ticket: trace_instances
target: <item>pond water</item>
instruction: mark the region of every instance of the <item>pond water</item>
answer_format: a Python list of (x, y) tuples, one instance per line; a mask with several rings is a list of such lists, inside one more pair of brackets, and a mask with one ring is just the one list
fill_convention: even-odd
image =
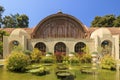
[[(49, 67), (51, 68), (50, 72), (51, 70), (50, 74), (43, 76), (37, 76), (30, 73), (16, 73), (7, 71), (5, 68), (0, 68), (0, 80), (61, 80), (56, 78), (58, 77), (55, 75), (55, 67), (53, 66)], [(80, 72), (79, 67), (79, 66), (75, 67), (74, 67), (70, 70), (73, 71), (75, 73), (76, 77), (74, 80), (120, 80), (120, 76), (119, 78), (120, 74), (120, 71), (115, 71), (101, 70), (98, 71), (98, 74), (94, 75), (96, 74), (84, 74)]]

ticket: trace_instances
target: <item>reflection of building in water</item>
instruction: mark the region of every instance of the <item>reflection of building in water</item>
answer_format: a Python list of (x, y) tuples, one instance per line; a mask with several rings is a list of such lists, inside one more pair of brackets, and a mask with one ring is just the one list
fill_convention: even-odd
[(89, 52), (91, 53), (97, 51), (98, 46), (99, 47), (102, 48), (101, 53), (101, 54), (105, 55), (106, 54), (111, 54), (115, 59), (119, 59), (119, 39), (120, 29), (118, 28), (88, 28), (83, 24), (78, 19), (73, 16), (67, 14), (61, 13), (63, 12), (59, 12), (55, 14), (53, 14), (45, 18), (41, 21), (38, 24), (38, 25), (33, 28), (21, 28), (17, 29), (13, 28), (8, 28), (0, 29), (0, 30), (4, 30), (10, 33), (10, 36), (4, 36), (4, 49), (3, 54), (4, 58), (9, 54), (14, 46), (19, 44), (20, 45), (22, 46), (24, 50), (33, 50), (33, 48), (37, 48), (43, 52), (43, 53), (47, 52), (51, 52), (55, 55), (58, 54), (62, 54), (67, 55), (71, 52), (75, 52), (79, 54), (84, 54), (88, 52), (84, 51), (88, 48)]

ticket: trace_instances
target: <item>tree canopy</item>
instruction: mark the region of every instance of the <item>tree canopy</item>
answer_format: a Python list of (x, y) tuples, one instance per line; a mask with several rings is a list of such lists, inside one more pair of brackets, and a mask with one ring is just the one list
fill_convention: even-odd
[(0, 6), (0, 29), (2, 25), (3, 28), (25, 28), (29, 26), (29, 17), (25, 14), (21, 14), (21, 15), (17, 13), (18, 14), (14, 14), (6, 15), (3, 17), (2, 18), (2, 14), (5, 10), (4, 7)]
[(28, 22), (29, 19), (27, 15), (23, 14), (21, 14), (21, 15), (17, 13), (18, 14), (13, 15), (13, 14), (3, 17), (2, 22), (4, 28), (20, 28), (18, 27), (23, 28), (24, 28), (28, 27), (29, 21)]
[(4, 7), (0, 6), (0, 27), (1, 29), (2, 19), (2, 14), (4, 11), (5, 10)]
[(91, 27), (120, 27), (120, 16), (116, 16), (112, 14), (108, 15), (102, 16), (96, 16), (92, 22), (91, 23)]

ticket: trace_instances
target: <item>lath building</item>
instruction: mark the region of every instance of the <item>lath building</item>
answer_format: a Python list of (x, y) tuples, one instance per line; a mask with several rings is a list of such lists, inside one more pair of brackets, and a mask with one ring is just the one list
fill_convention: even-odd
[(74, 52), (81, 54), (87, 53), (98, 52), (103, 56), (106, 54), (110, 54), (112, 56), (116, 59), (119, 59), (119, 44), (120, 28), (89, 28), (85, 26), (82, 22), (73, 16), (67, 14), (61, 13), (63, 12), (58, 12), (58, 13), (48, 16), (41, 21), (33, 28), (16, 28), (18, 29), (12, 28), (4, 28), (0, 30), (4, 30), (10, 33), (10, 36), (4, 36), (3, 44), (4, 42), (3, 49), (4, 49), (3, 54), (4, 59), (12, 50), (14, 46), (20, 45), (25, 50), (33, 50), (33, 48), (37, 48), (42, 51), (43, 54), (45, 54), (45, 52), (51, 52), (54, 54), (64, 54), (69, 55), (69, 53)]

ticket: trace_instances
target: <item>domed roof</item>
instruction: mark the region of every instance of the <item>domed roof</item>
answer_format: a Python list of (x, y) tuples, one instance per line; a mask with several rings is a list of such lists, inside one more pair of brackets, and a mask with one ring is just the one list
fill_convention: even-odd
[[(41, 21), (39, 23), (35, 28), (32, 34), (32, 38), (44, 38), (48, 37), (46, 38), (50, 37), (54, 38), (55, 36), (55, 38), (60, 37), (77, 37), (81, 38), (85, 36), (85, 34), (87, 31), (87, 30), (86, 26), (82, 24), (82, 22), (78, 20), (78, 19), (71, 15), (65, 14), (61, 12), (58, 12), (58, 13), (50, 15), (51, 16), (48, 16)], [(69, 32), (71, 32), (72, 30), (73, 34)]]
[(98, 29), (93, 32), (92, 33), (90, 38), (95, 38), (97, 36), (101, 38), (104, 36), (102, 35), (111, 35), (111, 31), (110, 33), (109, 29), (105, 28), (100, 28)]
[(14, 29), (10, 35), (10, 37), (20, 37), (24, 36), (28, 38), (30, 38), (30, 37), (26, 31), (22, 29), (15, 29), (15, 31)]

